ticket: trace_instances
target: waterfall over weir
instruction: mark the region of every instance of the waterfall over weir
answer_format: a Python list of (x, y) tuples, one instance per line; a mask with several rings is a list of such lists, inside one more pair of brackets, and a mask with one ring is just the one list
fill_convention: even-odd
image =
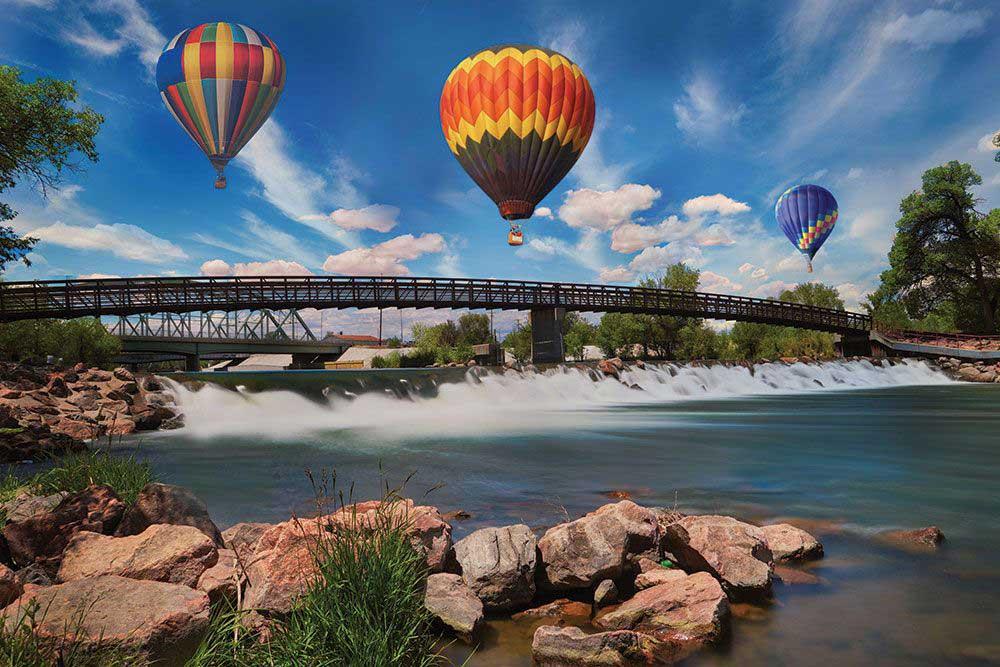
[(627, 418), (633, 426), (642, 412), (616, 417), (612, 408), (623, 405), (642, 406), (731, 397), (950, 383), (945, 375), (924, 362), (910, 360), (880, 367), (864, 359), (804, 364), (762, 363), (751, 370), (742, 366), (710, 365), (648, 364), (645, 369), (631, 368), (623, 372), (620, 380), (604, 377), (591, 369), (565, 366), (539, 372), (443, 369), (439, 372), (424, 370), (381, 371), (364, 373), (345, 371), (301, 371), (266, 373), (198, 374), (197, 379), (216, 380), (232, 387), (227, 388), (210, 381), (195, 387), (168, 380), (186, 420), (184, 435), (196, 438), (243, 434), (263, 438), (283, 438), (300, 434), (355, 430), (390, 439), (492, 433), (534, 433), (586, 427), (588, 423)]

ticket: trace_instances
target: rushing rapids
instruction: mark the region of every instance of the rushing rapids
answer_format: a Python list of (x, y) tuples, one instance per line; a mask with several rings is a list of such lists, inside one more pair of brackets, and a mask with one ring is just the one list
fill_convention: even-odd
[(210, 382), (194, 389), (176, 381), (170, 383), (187, 424), (184, 430), (188, 436), (201, 437), (243, 434), (270, 437), (346, 429), (366, 431), (388, 438), (441, 434), (528, 433), (580, 425), (592, 420), (620, 418), (603, 410), (618, 405), (660, 404), (695, 399), (949, 383), (953, 381), (931, 365), (913, 360), (877, 366), (866, 359), (817, 363), (762, 363), (749, 368), (737, 365), (648, 365), (643, 369), (631, 366), (622, 372), (620, 380), (604, 376), (589, 368), (565, 366), (541, 372), (492, 371), (480, 369), (452, 375), (453, 381), (426, 374), (419, 376), (400, 371), (388, 376), (389, 383), (340, 382), (340, 373), (313, 373), (311, 380), (323, 383), (322, 399), (306, 397), (302, 392), (272, 389), (248, 391), (235, 373), (224, 378), (237, 392)]

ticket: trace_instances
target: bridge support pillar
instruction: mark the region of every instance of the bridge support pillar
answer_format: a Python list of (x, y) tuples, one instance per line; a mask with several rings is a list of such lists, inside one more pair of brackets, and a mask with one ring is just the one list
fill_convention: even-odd
[(562, 334), (562, 324), (564, 309), (560, 308), (533, 308), (530, 312), (530, 322), (532, 334), (532, 345), (531, 349), (532, 363), (560, 363), (564, 361), (564, 352)]
[(185, 372), (197, 372), (201, 370), (200, 363), (200, 357), (196, 354), (192, 355), (185, 355), (184, 359), (185, 361)]
[(838, 355), (842, 357), (861, 356), (871, 356), (873, 353), (873, 345), (868, 333), (857, 333), (853, 334), (841, 334), (835, 344)]

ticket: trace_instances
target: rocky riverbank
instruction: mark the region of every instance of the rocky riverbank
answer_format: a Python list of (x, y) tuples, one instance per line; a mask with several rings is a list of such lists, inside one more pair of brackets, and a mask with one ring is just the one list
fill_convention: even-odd
[(945, 372), (954, 379), (967, 382), (990, 383), (1000, 383), (1000, 362), (991, 362), (985, 361), (975, 362), (954, 358), (941, 356), (936, 361), (937, 365)]
[(172, 406), (174, 401), (155, 377), (148, 375), (137, 376), (123, 367), (110, 371), (78, 365), (70, 369), (40, 368), (0, 362), (0, 464), (37, 459), (56, 454), (87, 449), (85, 442), (106, 436), (122, 436), (138, 431), (179, 427), (182, 423)]
[(323, 516), (274, 524), (242, 523), (220, 532), (202, 502), (183, 488), (153, 482), (144, 488), (129, 508), (107, 486), (93, 486), (75, 494), (38, 498), (24, 493), (1, 509), (7, 516), (0, 547), (0, 622), (14, 623), (30, 608), (47, 610), (33, 630), (47, 646), (59, 645), (71, 630), (82, 645), (119, 645), (167, 664), (183, 664), (209, 627), (211, 605), (227, 599), (247, 610), (246, 627), (266, 641), (270, 624), (286, 616), (317, 573), (317, 541), (351, 525), (367, 526), (388, 514), (405, 518), (409, 542), (426, 566), (425, 604), (443, 633), (474, 644), (494, 620), (510, 618), (533, 629), (532, 654), (536, 665), (642, 665), (671, 663), (726, 638), (733, 614), (779, 595), (773, 583), (800, 584), (814, 580), (798, 564), (824, 556), (822, 544), (809, 533), (788, 523), (758, 526), (728, 516), (688, 515), (622, 500), (538, 533), (522, 524), (483, 528), (453, 543), (451, 525), (437, 508), (407, 500), (362, 502)]

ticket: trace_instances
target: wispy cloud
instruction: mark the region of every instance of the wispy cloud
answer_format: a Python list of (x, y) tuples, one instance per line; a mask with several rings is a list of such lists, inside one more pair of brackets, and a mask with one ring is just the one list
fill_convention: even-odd
[(158, 264), (187, 259), (188, 255), (180, 247), (165, 239), (156, 236), (135, 225), (118, 223), (114, 224), (98, 224), (92, 227), (79, 226), (58, 222), (31, 230), (32, 235), (47, 243), (80, 250), (97, 251), (107, 251), (121, 258)]
[(684, 94), (675, 102), (673, 107), (678, 128), (690, 138), (699, 142), (718, 140), (728, 133), (733, 132), (747, 113), (747, 107), (743, 104), (725, 99), (717, 83), (703, 74), (700, 74), (684, 86)]
[[(116, 56), (124, 51), (135, 52), (150, 75), (155, 71), (156, 63), (167, 39), (153, 23), (147, 11), (135, 0), (95, 0), (85, 5), (88, 15), (113, 24), (109, 34), (98, 30), (86, 14), (81, 14), (60, 32), (64, 40), (82, 48), (90, 54), (100, 57)], [(55, 9), (55, 3), (32, 3), (37, 5)]]

